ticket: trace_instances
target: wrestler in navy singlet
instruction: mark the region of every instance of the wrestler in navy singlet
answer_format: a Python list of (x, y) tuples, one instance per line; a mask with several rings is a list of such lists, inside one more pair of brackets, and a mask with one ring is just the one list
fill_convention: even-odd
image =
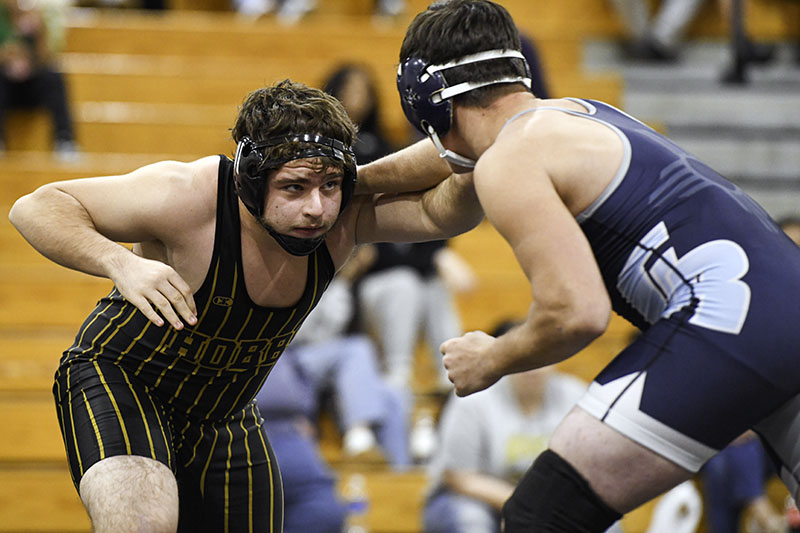
[[(615, 131), (624, 145), (624, 160), (609, 187), (577, 219), (591, 245), (615, 311), (643, 330), (643, 334), (600, 373), (579, 405), (617, 430), (694, 472), (718, 450), (747, 429), (753, 427), (800, 392), (800, 248), (790, 241), (768, 215), (738, 188), (666, 138), (625, 113), (600, 102), (572, 99), (586, 108), (586, 113), (555, 107), (540, 107), (536, 110), (553, 109), (599, 122)], [(796, 452), (781, 450), (783, 464), (792, 464), (785, 455)], [(796, 487), (796, 471), (787, 482)]]
[[(65, 352), (56, 375), (54, 393), (72, 475), (76, 486), (87, 469), (99, 460), (114, 455), (139, 455), (156, 459), (173, 469), (180, 486), (180, 531), (280, 531), (282, 526), (282, 491), (278, 471), (254, 399), (273, 366), (320, 297), (336, 271), (325, 244), (309, 256), (305, 292), (294, 306), (283, 308), (264, 308), (253, 303), (246, 292), (242, 268), (238, 199), (234, 190), (231, 160), (220, 155), (216, 229), (213, 256), (204, 282), (195, 295), (198, 323), (178, 331), (167, 324), (159, 329), (115, 289), (100, 301), (79, 330), (74, 345)], [(90, 425), (94, 432), (75, 430)]]

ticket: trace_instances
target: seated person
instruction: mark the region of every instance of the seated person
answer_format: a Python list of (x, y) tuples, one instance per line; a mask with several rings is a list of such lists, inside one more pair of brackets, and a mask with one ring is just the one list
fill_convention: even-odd
[(313, 419), (317, 407), (314, 387), (305, 377), (297, 359), (286, 353), (273, 369), (269, 377), (269, 383), (261, 389), (256, 399), (271, 443), (280, 468), (284, 492), (284, 533), (301, 533), (312, 531), (323, 533), (341, 533), (347, 514), (346, 506), (337, 496), (334, 475), (320, 454)]
[(748, 431), (729, 445), (706, 463), (701, 471), (702, 475), (708, 519), (712, 533), (739, 531), (739, 526), (745, 516), (749, 523), (746, 530), (764, 533), (781, 533), (786, 531), (786, 525), (780, 513), (771, 503), (765, 493), (765, 483), (775, 472), (758, 437), (752, 431)]
[(451, 396), (444, 407), (439, 424), (440, 442), (429, 468), (431, 484), (424, 511), (424, 531), (429, 533), (500, 532), (501, 507), (513, 492), (517, 480), (526, 472), (534, 458), (546, 448), (551, 433), (586, 390), (586, 384), (574, 377), (547, 367), (507, 376), (488, 389), (466, 397)]
[[(41, 7), (35, 2), (24, 2), (16, 0), (0, 0), (0, 127), (4, 124), (6, 111), (10, 108), (42, 107), (47, 109), (53, 121), (53, 132), (55, 155), (61, 159), (74, 160), (78, 155), (78, 149), (74, 139), (73, 121), (70, 112), (64, 75), (56, 66), (57, 55), (63, 42), (63, 28), (60, 19), (62, 15), (54, 6)], [(0, 137), (0, 153), (5, 149)]]

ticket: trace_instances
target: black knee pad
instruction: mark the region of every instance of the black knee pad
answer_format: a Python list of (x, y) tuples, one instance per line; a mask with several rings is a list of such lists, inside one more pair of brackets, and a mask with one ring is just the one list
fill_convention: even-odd
[(504, 533), (560, 532), (567, 533), (599, 533), (605, 531), (622, 516), (601, 500), (581, 474), (555, 452), (546, 449), (534, 462), (503, 507)]

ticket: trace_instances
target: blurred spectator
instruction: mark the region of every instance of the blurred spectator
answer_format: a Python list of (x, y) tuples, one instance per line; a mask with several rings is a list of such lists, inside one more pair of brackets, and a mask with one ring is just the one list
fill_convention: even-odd
[(383, 243), (376, 245), (377, 260), (357, 284), (360, 307), (367, 327), (376, 334), (383, 357), (387, 380), (398, 388), (411, 388), (413, 358), (418, 341), (424, 339), (437, 371), (440, 384), (449, 389), (450, 383), (442, 366), (439, 347), (444, 341), (462, 334), (460, 319), (453, 298), (455, 292), (472, 290), (477, 282), (470, 266), (455, 252), (448, 247), (446, 240), (421, 243)]
[(331, 283), (317, 306), (309, 315), (287, 350), (287, 355), (296, 360), (316, 397), (328, 391), (333, 401), (334, 412), (343, 435), (343, 451), (347, 457), (373, 459), (382, 454), (394, 468), (402, 468), (409, 465), (406, 397), (401, 392), (389, 386), (380, 374), (377, 361), (378, 355), (375, 346), (368, 336), (350, 331), (354, 315), (354, 301), (351, 284), (371, 262), (373, 250), (369, 247), (360, 247)]
[(651, 16), (650, 9), (650, 3), (642, 0), (614, 0), (613, 3), (628, 31), (630, 40), (625, 45), (625, 53), (627, 57), (636, 60), (666, 62), (675, 61), (678, 56), (678, 48), (685, 29), (688, 24), (693, 18), (704, 0), (661, 0), (657, 12)]
[(728, 23), (731, 43), (731, 63), (722, 74), (721, 82), (726, 83), (734, 83), (739, 84), (747, 82), (747, 67), (751, 64), (762, 64), (771, 61), (775, 55), (775, 46), (771, 44), (762, 44), (753, 42), (749, 36), (746, 26), (746, 19), (745, 0), (717, 0), (722, 17)]
[(287, 350), (275, 366), (266, 383), (256, 398), (268, 436), (279, 465), (284, 491), (284, 533), (305, 533), (311, 531), (323, 533), (340, 533), (346, 518), (346, 505), (338, 499), (334, 475), (320, 453), (314, 421), (317, 406), (314, 387), (305, 377), (297, 359)]
[(534, 42), (528, 35), (521, 31), (520, 33), (521, 45), (521, 51), (529, 66), (531, 78), (531, 92), (541, 99), (547, 99), (551, 98), (543, 67), (539, 55), (538, 50)]
[[(504, 377), (490, 388), (463, 398), (452, 395), (444, 406), (439, 427), (440, 442), (429, 468), (431, 483), (424, 511), (424, 531), (428, 533), (495, 533), (500, 531), (500, 509), (533, 461), (546, 448), (551, 433), (586, 390), (586, 383), (548, 367)], [(497, 335), (511, 326), (503, 325), (492, 334)]]
[[(63, 11), (54, 1), (34, 0), (0, 0), (0, 79), (0, 125), (4, 124), (6, 111), (11, 108), (26, 107), (44, 107), (49, 111), (53, 124), (54, 153), (62, 160), (73, 160), (79, 155), (75, 141), (72, 118), (70, 113), (64, 76), (57, 67), (57, 61), (64, 42)], [(5, 148), (0, 139), (0, 151)]]
[[(289, 25), (297, 23), (316, 8), (318, 0), (233, 0), (233, 6), (235, 10), (243, 15), (255, 18), (266, 15), (277, 8), (276, 16), (279, 22)], [(374, 15), (381, 17), (396, 17), (403, 13), (406, 7), (406, 0), (374, 0)]]
[(740, 524), (745, 516), (744, 532), (752, 533), (782, 533), (786, 531), (786, 525), (779, 510), (772, 505), (765, 493), (765, 483), (775, 472), (758, 437), (753, 432), (747, 432), (724, 449), (706, 463), (701, 471), (711, 533), (726, 533), (740, 531)]
[(373, 73), (368, 67), (357, 64), (346, 63), (338, 67), (332, 72), (324, 83), (323, 90), (341, 101), (351, 119), (359, 128), (356, 142), (353, 147), (358, 164), (365, 164), (392, 152), (393, 148), (389, 142), (380, 121), (380, 111), (375, 79)]
[(378, 372), (374, 347), (367, 337), (346, 333), (354, 307), (349, 285), (351, 279), (358, 274), (370, 252), (355, 253), (332, 282), (272, 371), (256, 399), (281, 470), (285, 497), (284, 529), (285, 533), (341, 533), (347, 513), (346, 504), (338, 499), (334, 477), (320, 453), (316, 427), (321, 398), (329, 394), (334, 404), (334, 415), (343, 434), (343, 454), (347, 459), (389, 462), (393, 468), (401, 469), (409, 465), (406, 422), (407, 412), (400, 394), (386, 386)]

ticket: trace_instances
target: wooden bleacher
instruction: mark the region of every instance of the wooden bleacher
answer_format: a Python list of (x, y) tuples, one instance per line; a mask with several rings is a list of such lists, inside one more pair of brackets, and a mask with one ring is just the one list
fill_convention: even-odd
[[(68, 19), (67, 47), (63, 56), (83, 159), (70, 165), (53, 160), (49, 153), (50, 124), (41, 112), (13, 113), (6, 127), (8, 152), (0, 161), (0, 206), (7, 212), (15, 199), (52, 180), (122, 173), (147, 163), (167, 158), (186, 160), (212, 153), (231, 153), (234, 147), (228, 129), (244, 96), (252, 89), (287, 77), (318, 86), (338, 62), (362, 62), (375, 69), (384, 119), (392, 140), (401, 145), (409, 136), (395, 93), (394, 75), (401, 38), (411, 15), (425, 8), (428, 0), (409, 0), (409, 14), (394, 23), (375, 23), (370, 15), (371, 0), (321, 0), (319, 10), (296, 27), (284, 27), (270, 18), (248, 22), (230, 13), (224, 0), (173, 0), (170, 11), (157, 14), (125, 10), (75, 10)], [(56, 363), (90, 308), (109, 288), (108, 281), (68, 271), (52, 264), (33, 251), (2, 216), (0, 220), (0, 428), (0, 532), (86, 532), (91, 527), (68, 475), (50, 392)], [(581, 68), (582, 39), (620, 37), (622, 30), (608, 2), (593, 0), (563, 0), (556, 2), (502, 1), (539, 47), (547, 79), (554, 96), (585, 96), (620, 104), (623, 86), (617, 73), (588, 75)], [(470, 262), (480, 277), (480, 289), (459, 297), (458, 304), (466, 329), (489, 329), (500, 319), (524, 315), (530, 301), (529, 288), (506, 243), (485, 223), (472, 232), (454, 239), (452, 246)], [(371, 496), (370, 525), (372, 532), (417, 532), (426, 479), (420, 470), (396, 475), (379, 468), (362, 467)], [(628, 339), (630, 327), (615, 318), (609, 332), (576, 357), (560, 365), (588, 381)], [(785, 35), (784, 21), (772, 2), (761, 1), (751, 12), (755, 37)], [(725, 28), (710, 10), (693, 27), (692, 32), (719, 38)], [(627, 532), (643, 531), (649, 507), (626, 518)], [(337, 463), (343, 478), (357, 467)]]

